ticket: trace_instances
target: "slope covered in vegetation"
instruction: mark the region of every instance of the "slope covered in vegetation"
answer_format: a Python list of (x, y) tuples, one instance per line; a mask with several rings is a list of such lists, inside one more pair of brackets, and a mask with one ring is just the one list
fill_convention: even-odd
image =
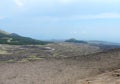
[(18, 45), (24, 45), (37, 44), (43, 44), (41, 45), (46, 44), (50, 42), (42, 41), (38, 40), (27, 37), (25, 37), (18, 35), (14, 33), (10, 34), (4, 31), (0, 30), (0, 44), (5, 44)]

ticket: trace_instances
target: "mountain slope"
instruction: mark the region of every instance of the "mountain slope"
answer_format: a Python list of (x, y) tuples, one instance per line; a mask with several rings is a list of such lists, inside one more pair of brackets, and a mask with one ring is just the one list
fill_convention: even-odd
[(19, 45), (23, 45), (36, 44), (47, 44), (48, 42), (38, 40), (27, 37), (25, 37), (18, 35), (14, 33), (10, 34), (4, 31), (0, 30), (0, 44), (6, 44)]
[[(4, 64), (0, 64), (0, 84), (116, 84), (120, 84), (120, 82), (116, 81), (115, 83), (112, 81), (110, 80), (118, 80), (119, 78), (119, 72), (111, 75), (114, 75), (112, 76), (106, 77), (107, 74), (102, 74), (108, 71), (112, 71), (115, 70), (120, 69), (120, 49), (115, 49), (117, 50), (113, 50), (106, 52), (84, 56), (81, 56), (75, 59), (71, 57), (72, 58), (61, 58), (57, 59), (53, 57), (54, 58), (45, 58), (37, 59), (37, 61), (29, 61), (29, 62), (25, 60), (19, 61), (18, 63), (14, 63), (14, 61), (13, 60), (9, 60), (8, 63)], [(24, 53), (19, 52), (19, 56), (20, 54), (22, 58), (27, 56), (23, 56)], [(35, 59), (37, 56), (38, 55), (34, 55), (29, 59)], [(11, 58), (15, 58), (16, 55), (12, 57), (8, 55), (7, 57)], [(25, 53), (26, 55), (26, 52), (22, 47), (21, 51), (22, 49)], [(48, 57), (44, 54), (42, 56)], [(94, 77), (96, 77), (96, 78), (94, 82)], [(18, 51), (14, 51), (16, 52), (20, 51), (19, 49)], [(87, 82), (86, 82), (86, 78), (88, 78), (87, 80)], [(31, 46), (32, 48), (33, 50), (33, 46)], [(31, 50), (29, 47), (27, 48)], [(3, 55), (0, 56), (1, 58)], [(103, 75), (99, 75), (99, 74), (101, 74)], [(93, 78), (91, 79), (89, 79), (89, 78)], [(40, 47), (42, 47), (41, 45)], [(27, 57), (26, 59), (28, 59)], [(84, 78), (85, 80), (83, 80)], [(36, 52), (36, 49), (35, 50)], [(42, 52), (43, 54), (43, 51)], [(92, 81), (93, 80), (93, 83)], [(107, 80), (107, 83), (106, 82)]]
[(120, 84), (120, 69), (118, 70), (116, 70), (111, 72), (107, 72), (100, 75), (94, 77), (90, 77), (90, 78), (77, 81), (77, 83), (75, 84)]

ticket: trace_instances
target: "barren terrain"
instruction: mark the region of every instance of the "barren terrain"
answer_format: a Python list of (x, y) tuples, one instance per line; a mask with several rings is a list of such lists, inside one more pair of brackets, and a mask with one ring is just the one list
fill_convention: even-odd
[[(1, 45), (0, 64), (0, 84), (90, 84), (88, 83), (84, 83), (80, 82), (86, 80), (86, 78), (93, 78), (100, 74), (118, 69), (120, 68), (120, 49), (113, 49), (103, 52), (99, 47), (87, 45), (79, 44), (72, 44), (61, 43), (57, 44), (51, 44), (44, 46), (17, 46)], [(106, 83), (97, 83), (100, 84), (108, 84)], [(120, 84), (118, 83), (110, 83), (113, 84)], [(96, 83), (89, 83), (92, 84), (98, 84)], [(97, 77), (101, 77), (101, 74), (100, 76)]]
[(107, 72), (100, 75), (94, 77), (88, 78), (82, 80), (82, 79), (76, 82), (76, 84), (120, 84), (120, 70), (115, 70), (111, 72)]

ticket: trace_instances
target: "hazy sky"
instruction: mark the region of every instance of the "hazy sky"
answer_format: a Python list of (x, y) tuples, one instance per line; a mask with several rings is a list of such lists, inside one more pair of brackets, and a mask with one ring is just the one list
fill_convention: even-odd
[(13, 32), (17, 33), (21, 35), (27, 36), (40, 39), (57, 39), (76, 38), (86, 40), (103, 40), (107, 41), (120, 42), (120, 0), (0, 0), (0, 29), (2, 29), (9, 32)]

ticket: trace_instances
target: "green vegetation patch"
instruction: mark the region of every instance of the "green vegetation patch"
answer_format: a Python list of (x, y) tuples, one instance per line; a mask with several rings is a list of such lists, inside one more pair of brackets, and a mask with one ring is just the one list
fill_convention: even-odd
[(18, 62), (12, 59), (9, 60), (4, 62), (9, 63), (14, 63)]
[(33, 56), (30, 56), (26, 59), (29, 61), (31, 61), (40, 60), (44, 58), (40, 58), (36, 56), (32, 55)]
[(4, 50), (0, 50), (0, 54), (10, 54), (10, 53)]
[(29, 59), (23, 59), (17, 62), (21, 63), (30, 62), (27, 60)]

